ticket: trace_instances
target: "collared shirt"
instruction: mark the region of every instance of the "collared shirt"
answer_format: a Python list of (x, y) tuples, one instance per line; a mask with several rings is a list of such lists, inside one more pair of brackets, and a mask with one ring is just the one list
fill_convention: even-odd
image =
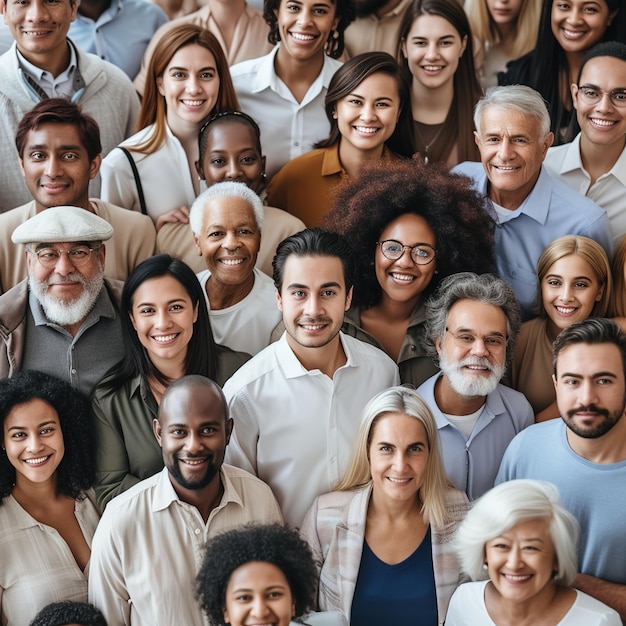
[(277, 503), (268, 486), (250, 474), (234, 467), (221, 465), (220, 477), (224, 492), (219, 505), (213, 509), (206, 523), (197, 508), (179, 499), (172, 485), (167, 468), (140, 483), (108, 504), (93, 540), (89, 582), (89, 601), (100, 608), (109, 624), (140, 626), (168, 625), (193, 626), (208, 624), (195, 597), (195, 576), (202, 562), (206, 541), (217, 534), (249, 522), (264, 523), (282, 523), (282, 517)]
[(531, 406), (522, 393), (500, 384), (486, 398), (484, 406), (469, 439), (447, 419), (438, 406), (435, 397), (435, 385), (441, 374), (436, 374), (421, 385), (417, 390), (431, 410), (436, 421), (439, 434), (445, 469), (448, 475), (458, 489), (465, 491), (470, 500), (475, 500), (493, 487), (495, 478), (506, 448), (516, 434), (534, 422), (534, 414)]
[[(15, 50), (20, 68), (26, 74), (45, 92), (48, 97), (55, 98), (71, 99), (76, 92), (73, 79), (77, 66), (77, 56), (74, 48), (68, 40), (68, 46), (70, 53), (70, 60), (67, 68), (55, 77), (49, 72), (34, 65), (23, 56), (16, 47)], [(23, 75), (22, 79), (26, 82), (28, 90), (32, 93), (33, 101), (38, 103), (42, 95), (34, 93), (34, 87), (28, 83)]]
[[(590, 237), (602, 245), (610, 259), (614, 250), (613, 236), (606, 212), (591, 201), (550, 175), (543, 166), (539, 177), (532, 190), (512, 217), (506, 222), (497, 221), (495, 233), (495, 262), (499, 275), (511, 284), (520, 303), (524, 321), (535, 316), (533, 310), (537, 303), (537, 287), (536, 270), (537, 262), (545, 247), (555, 239), (566, 234), (574, 234)], [(488, 199), (488, 178), (481, 163), (465, 162), (452, 169), (453, 173), (464, 175), (472, 178), (474, 188), (485, 196), (487, 204), (492, 202)]]
[(223, 387), (235, 425), (227, 453), (228, 462), (254, 473), (270, 485), (280, 504), (286, 521), (292, 526), (299, 526), (316, 496), (331, 491), (347, 469), (362, 408), (376, 393), (399, 383), (398, 369), (392, 360), (377, 348), (340, 333), (340, 339), (348, 361), (335, 372), (332, 379), (318, 370), (306, 370), (290, 347), (285, 332), (280, 339), (266, 348), (239, 370)]
[(297, 101), (285, 83), (277, 76), (274, 65), (279, 44), (270, 53), (262, 57), (237, 64), (231, 68), (231, 74), (241, 109), (253, 117), (260, 127), (263, 150), (267, 157), (267, 173), (270, 178), (288, 161), (313, 149), (313, 144), (324, 139), (329, 135), (330, 127), (324, 106), (324, 101), (329, 83), (336, 70), (341, 66), (340, 62), (325, 55), (322, 70), (310, 87), (301, 102)]
[(142, 0), (112, 0), (109, 6), (96, 21), (81, 14), (79, 9), (75, 21), (71, 23), (68, 35), (82, 50), (95, 54), (121, 68), (132, 80), (138, 72), (145, 49), (158, 28), (169, 21), (167, 15), (158, 5)]
[(621, 154), (611, 169), (600, 176), (592, 185), (590, 176), (583, 166), (581, 157), (580, 146), (581, 133), (570, 143), (550, 148), (544, 162), (546, 169), (554, 176), (569, 186), (592, 200), (607, 212), (616, 246), (626, 233), (626, 147)]
[[(0, 620), (2, 624), (26, 625), (32, 621), (39, 610), (50, 603), (68, 600), (79, 602), (87, 602), (87, 576), (89, 564), (83, 572), (78, 565), (68, 545), (56, 529), (33, 518), (10, 494), (0, 503)], [(93, 493), (90, 489), (82, 500), (74, 500), (74, 514), (86, 543), (90, 548), (99, 517)]]
[(48, 320), (39, 301), (29, 289), (28, 311), (26, 315), (26, 335), (23, 359), (20, 369), (32, 369), (46, 373), (69, 383), (88, 397), (108, 370), (121, 360), (125, 352), (119, 315), (109, 296), (107, 289), (103, 286), (94, 306), (84, 320), (75, 336), (71, 335), (65, 328)]

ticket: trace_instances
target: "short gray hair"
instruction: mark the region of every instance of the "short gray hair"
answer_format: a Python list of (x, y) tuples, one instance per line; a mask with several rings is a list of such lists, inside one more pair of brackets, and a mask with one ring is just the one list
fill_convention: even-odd
[(514, 345), (521, 325), (520, 312), (520, 306), (509, 283), (495, 274), (483, 274), (479, 275), (471, 272), (463, 272), (449, 276), (442, 280), (437, 290), (425, 303), (426, 315), (423, 338), (424, 346), (428, 354), (438, 363), (438, 353), (436, 347), (436, 340), (444, 338), (450, 308), (458, 301), (466, 299), (493, 305), (500, 308), (505, 315), (507, 329), (506, 356), (507, 364), (511, 360)]
[(479, 137), (482, 137), (482, 119), (485, 109), (492, 106), (510, 110), (516, 110), (539, 121), (541, 134), (540, 141), (544, 140), (550, 132), (550, 115), (545, 101), (539, 92), (525, 85), (508, 85), (489, 88), (476, 105), (474, 111), (474, 125)]
[(553, 580), (556, 584), (567, 586), (572, 584), (578, 572), (576, 551), (579, 534), (579, 526), (575, 517), (560, 504), (558, 491), (552, 483), (528, 479), (522, 479), (505, 482), (493, 488), (476, 501), (458, 530), (454, 541), (456, 550), (463, 570), (474, 580), (486, 579), (488, 571), (483, 567), (486, 556), (485, 547), (487, 543), (522, 522), (538, 519), (547, 519), (550, 524), (550, 534), (554, 548), (558, 567)]
[(199, 195), (191, 206), (189, 220), (190, 226), (194, 234), (199, 237), (202, 231), (204, 216), (204, 211), (206, 207), (212, 200), (225, 198), (236, 197), (240, 198), (247, 202), (252, 208), (258, 228), (262, 230), (264, 211), (263, 204), (258, 195), (243, 183), (230, 181), (214, 183), (213, 185)]

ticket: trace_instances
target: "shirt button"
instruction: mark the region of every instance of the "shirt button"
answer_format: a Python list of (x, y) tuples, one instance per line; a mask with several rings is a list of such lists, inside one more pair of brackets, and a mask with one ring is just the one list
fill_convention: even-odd
[(72, 368), (71, 370), (71, 374), (75, 375), (77, 371), (75, 368)]
[(295, 143), (294, 141), (294, 146), (297, 146), (295, 147), (299, 146), (299, 142), (297, 140)]
[(195, 534), (198, 535), (199, 535), (201, 531), (199, 530), (201, 529), (196, 528), (194, 531)]

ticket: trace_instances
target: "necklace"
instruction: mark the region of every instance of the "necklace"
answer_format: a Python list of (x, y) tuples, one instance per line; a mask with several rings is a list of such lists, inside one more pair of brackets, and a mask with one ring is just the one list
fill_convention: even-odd
[[(423, 154), (424, 162), (427, 166), (429, 163), (429, 159), (428, 152), (430, 147), (434, 144), (444, 127), (444, 123), (430, 125), (421, 123), (414, 119), (414, 130), (419, 143), (424, 146)], [(422, 130), (432, 132), (433, 129), (438, 128), (430, 140), (427, 144), (420, 132), (419, 127), (422, 127)]]

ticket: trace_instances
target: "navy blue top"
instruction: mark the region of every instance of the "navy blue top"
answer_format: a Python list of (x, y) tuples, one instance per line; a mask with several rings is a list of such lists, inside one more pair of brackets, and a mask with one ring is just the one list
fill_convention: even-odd
[(432, 556), (431, 532), (429, 527), (423, 541), (411, 555), (398, 564), (390, 565), (380, 560), (372, 551), (365, 540), (351, 611), (351, 626), (380, 626), (384, 624), (396, 626), (438, 626), (438, 615)]

